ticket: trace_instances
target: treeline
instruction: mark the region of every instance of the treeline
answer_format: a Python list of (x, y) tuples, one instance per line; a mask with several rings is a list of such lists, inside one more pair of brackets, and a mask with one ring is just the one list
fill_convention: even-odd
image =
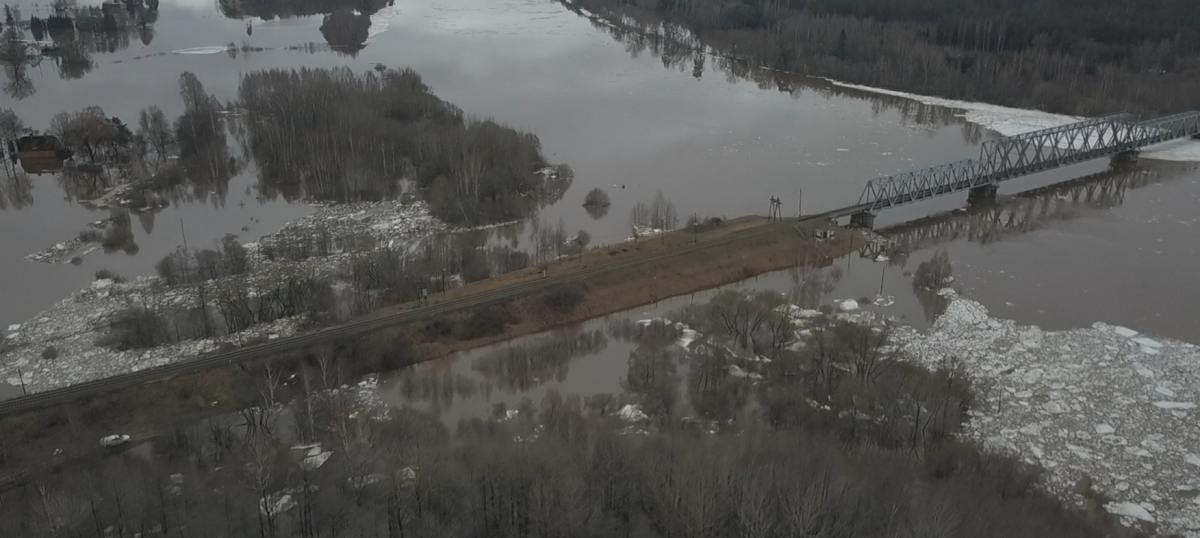
[(435, 215), (454, 224), (475, 225), (523, 218), (542, 203), (559, 199), (571, 179), (568, 174), (547, 169), (537, 137), (491, 121), (464, 118), (462, 110), (435, 97), (414, 70), (386, 70), (356, 74), (347, 68), (305, 69), (297, 71), (269, 70), (244, 75), (238, 92), (245, 113), (251, 148), (261, 171), (264, 191), (282, 193), (285, 197), (340, 201), (377, 200), (397, 196), (403, 180), (413, 181), (424, 193)]
[[(523, 219), (544, 205), (560, 199), (574, 178), (567, 165), (547, 166), (537, 137), (492, 121), (465, 117), (460, 109), (435, 97), (414, 71), (379, 68), (359, 75), (346, 68), (259, 71), (242, 77), (238, 103), (223, 104), (207, 92), (198, 77), (187, 71), (178, 79), (185, 110), (172, 123), (156, 105), (141, 110), (135, 127), (95, 106), (55, 115), (47, 131), (76, 156), (62, 176), (68, 195), (82, 199), (96, 198), (118, 185), (129, 184), (123, 204), (135, 208), (160, 206), (162, 192), (185, 198), (183, 187), (194, 186), (193, 198), (224, 193), (242, 164), (229, 150), (228, 135), (232, 132), (259, 166), (261, 196), (341, 202), (394, 199), (406, 185), (426, 200), (435, 216), (457, 225), (481, 225)], [(29, 131), (11, 111), (3, 109), (3, 137), (9, 141)]]
[(230, 18), (239, 18), (256, 17), (264, 20), (283, 19), (333, 13), (337, 11), (356, 11), (363, 15), (370, 15), (391, 4), (393, 0), (218, 0), (218, 7), (223, 15)]
[[(115, 457), (64, 466), (57, 474), (42, 474), (4, 494), (0, 528), (6, 535), (71, 536), (143, 535), (253, 537), (595, 537), (860, 536), (1099, 538), (1106, 535), (1106, 515), (1090, 521), (1040, 492), (1036, 470), (954, 438), (974, 397), (970, 383), (952, 366), (932, 371), (898, 361), (880, 351), (888, 346), (887, 331), (825, 318), (813, 324), (810, 342), (768, 353), (773, 362), (739, 354), (737, 345), (719, 343), (720, 337), (752, 336), (743, 342), (760, 341), (762, 325), (718, 322), (735, 310), (750, 317), (787, 316), (775, 294), (733, 295), (693, 309), (695, 326), (716, 331), (685, 349), (675, 344), (681, 331), (671, 323), (612, 324), (607, 335), (638, 343), (627, 364), (624, 394), (580, 398), (549, 390), (539, 404), (526, 400), (515, 409), (494, 405), (490, 418), (461, 420), (453, 430), (429, 414), (406, 408), (372, 408), (342, 386), (346, 367), (368, 363), (395, 364), (411, 359), (411, 349), (396, 341), (379, 347), (346, 345), (311, 350), (294, 362), (272, 364), (253, 372), (262, 406), (183, 427), (155, 441), (152, 457)], [(480, 365), (500, 378), (521, 370), (543, 375), (560, 366), (533, 362), (525, 350), (489, 358)], [(583, 333), (561, 351), (568, 355), (603, 343), (603, 334)]]
[(1190, 22), (1200, 18), (1200, 5), (1188, 0), (1158, 0), (1154, 2), (1141, 2), (1134, 0), (1062, 0), (1047, 2), (1024, 0), (797, 0), (789, 4), (821, 14), (848, 15), (885, 21), (915, 21), (936, 23), (935, 42), (940, 45), (954, 45), (971, 51), (1016, 51), (1040, 46), (1058, 50), (1087, 51), (1107, 60), (1126, 60), (1134, 49), (1147, 43), (1165, 40), (1181, 55), (1193, 55), (1200, 52), (1200, 31)]
[[(104, 323), (102, 345), (120, 349), (141, 349), (193, 339), (231, 335), (284, 318), (294, 318), (302, 326), (340, 321), (391, 305), (420, 300), (427, 293), (435, 293), (530, 266), (531, 255), (508, 246), (488, 246), (486, 234), (444, 234), (427, 238), (414, 245), (396, 246), (369, 235), (335, 233), (324, 226), (264, 238), (251, 251), (238, 242), (236, 235), (228, 234), (213, 248), (180, 249), (160, 259), (154, 267), (164, 286), (143, 304), (132, 304)], [(471, 330), (434, 330), (429, 336), (471, 339), (474, 330), (490, 331), (496, 320), (480, 318), (465, 325)], [(315, 258), (327, 258), (329, 262), (305, 263)], [(502, 329), (507, 321), (499, 319), (498, 328)]]
[(1107, 0), (1099, 3), (999, 1), (884, 2), (876, 0), (789, 1), (734, 0), (720, 3), (701, 0), (576, 0), (567, 5), (596, 12), (618, 25), (616, 32), (628, 31), (677, 42), (684, 48), (709, 47), (748, 63), (888, 89), (1082, 115), (1121, 111), (1140, 113), (1174, 112), (1198, 105), (1194, 89), (1200, 81), (1200, 34), (1188, 22), (1200, 9), (1194, 2), (1170, 1), (1147, 6), (1127, 0)]

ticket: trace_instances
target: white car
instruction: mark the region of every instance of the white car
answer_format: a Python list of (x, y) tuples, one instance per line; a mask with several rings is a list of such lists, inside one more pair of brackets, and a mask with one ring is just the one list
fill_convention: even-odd
[(112, 447), (121, 445), (130, 441), (130, 436), (123, 434), (115, 434), (113, 435), (106, 436), (100, 439), (100, 444), (104, 447)]

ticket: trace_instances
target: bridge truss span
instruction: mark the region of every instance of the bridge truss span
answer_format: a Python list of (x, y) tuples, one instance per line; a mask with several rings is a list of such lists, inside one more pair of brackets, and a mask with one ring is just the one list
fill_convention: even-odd
[(1137, 150), (1147, 146), (1200, 134), (1200, 110), (1182, 113), (1143, 121), (1130, 114), (1115, 114), (1013, 136), (990, 140), (981, 145), (979, 158), (873, 179), (867, 183), (857, 205), (865, 212), (874, 213), (889, 208), (966, 190), (977, 190), (993, 193), (1000, 182), (1022, 176), (1103, 157)]

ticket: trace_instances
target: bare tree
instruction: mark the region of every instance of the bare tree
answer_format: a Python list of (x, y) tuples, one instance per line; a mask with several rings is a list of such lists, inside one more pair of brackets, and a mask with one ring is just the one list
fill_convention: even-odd
[(146, 109), (142, 109), (139, 114), (138, 135), (153, 152), (156, 158), (154, 166), (156, 170), (173, 152), (175, 148), (175, 138), (170, 125), (160, 107), (153, 105)]

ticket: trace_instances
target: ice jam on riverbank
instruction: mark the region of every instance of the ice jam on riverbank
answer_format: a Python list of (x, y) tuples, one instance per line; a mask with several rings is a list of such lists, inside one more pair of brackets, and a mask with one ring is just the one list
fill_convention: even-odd
[[(187, 340), (152, 348), (120, 351), (101, 346), (115, 315), (131, 307), (146, 308), (162, 315), (196, 305), (197, 285), (168, 286), (161, 277), (140, 277), (124, 284), (101, 278), (28, 321), (8, 327), (0, 336), (0, 380), (31, 393), (132, 372), (193, 358), (225, 346), (240, 346), (249, 342), (271, 340), (296, 333), (301, 320), (292, 317), (259, 324), (235, 334), (197, 340)], [(211, 311), (218, 311), (211, 302), (222, 288), (252, 293), (297, 274), (321, 274), (339, 280), (351, 253), (342, 251), (334, 239), (369, 236), (394, 248), (411, 248), (429, 235), (446, 230), (445, 224), (431, 216), (425, 203), (371, 202), (322, 206), (318, 211), (246, 245), (251, 264), (248, 272), (203, 282)], [(277, 246), (316, 234), (327, 235), (332, 246), (329, 256), (313, 256), (297, 261), (263, 256), (264, 246)]]
[[(1082, 121), (1083, 118), (1045, 112), (1037, 110), (1012, 108), (984, 103), (947, 99), (841, 82), (825, 79), (836, 86), (884, 95), (906, 98), (929, 105), (964, 110), (962, 117), (969, 122), (991, 129), (1005, 136), (1012, 136)], [(1180, 140), (1152, 146), (1141, 153), (1143, 158), (1173, 161), (1200, 161), (1200, 142), (1188, 140)]]
[(1105, 508), (1128, 524), (1153, 523), (1160, 531), (1200, 538), (1200, 381), (1200, 348), (1192, 344), (1150, 338), (1130, 329), (1097, 323), (1091, 327), (1053, 333), (990, 317), (982, 305), (944, 290), (952, 298), (947, 310), (926, 334), (905, 328), (894, 334), (901, 351), (910, 358), (931, 366), (956, 357), (980, 386), (982, 404), (966, 427), (967, 434), (991, 450), (1012, 453), (1047, 470), (1047, 488), (1080, 504), (1084, 501), (1070, 492), (1081, 482), (1092, 482), (1094, 490), (1106, 498)]

